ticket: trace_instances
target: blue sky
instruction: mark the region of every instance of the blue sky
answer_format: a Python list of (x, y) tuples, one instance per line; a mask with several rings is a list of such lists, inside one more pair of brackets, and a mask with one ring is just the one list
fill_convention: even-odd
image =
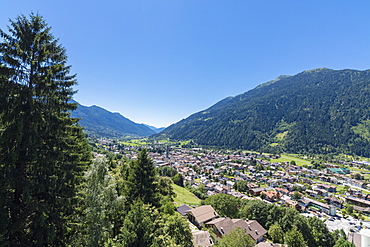
[(61, 1), (39, 0), (0, 0), (0, 29), (5, 29), (9, 19), (14, 19), (21, 14), (28, 15), (32, 12), (41, 14), (52, 28), (52, 32), (67, 50), (69, 62), (77, 76), (79, 83), (75, 99), (83, 105), (97, 105), (114, 112), (118, 112), (135, 122), (149, 124), (157, 127), (168, 126), (194, 113), (205, 109), (226, 97), (240, 94), (281, 75), (293, 75), (305, 70), (324, 67), (335, 69), (370, 69), (370, 1), (366, 0), (312, 0), (308, 1), (290, 0), (232, 0), (150, 0), (144, 1), (106, 0), (102, 1), (86, 0), (65, 0)]

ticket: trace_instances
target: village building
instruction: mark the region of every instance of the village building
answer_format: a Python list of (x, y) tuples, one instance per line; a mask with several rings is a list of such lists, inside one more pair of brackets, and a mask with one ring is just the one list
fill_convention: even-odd
[(213, 246), (213, 242), (208, 231), (204, 231), (198, 230), (196, 231), (192, 231), (193, 238), (192, 242), (193, 240), (194, 247), (206, 247)]
[(255, 220), (232, 219), (231, 219), (227, 217), (223, 217), (211, 221), (207, 223), (206, 224), (207, 227), (212, 228), (215, 233), (217, 236), (222, 238), (223, 236), (228, 234), (233, 230), (239, 227), (240, 228), (245, 230), (248, 235), (250, 235), (255, 242), (258, 243), (264, 240), (264, 235), (268, 232)]
[(302, 207), (307, 210), (321, 212), (323, 212), (331, 216), (335, 216), (336, 214), (336, 208), (335, 206), (326, 204), (312, 199), (306, 198), (304, 198), (298, 201), (298, 204)]
[(196, 226), (200, 228), (204, 226), (204, 224), (215, 219), (219, 217), (219, 216), (216, 211), (215, 211), (211, 205), (205, 205), (186, 211), (186, 215), (188, 216), (189, 221), (195, 225)]

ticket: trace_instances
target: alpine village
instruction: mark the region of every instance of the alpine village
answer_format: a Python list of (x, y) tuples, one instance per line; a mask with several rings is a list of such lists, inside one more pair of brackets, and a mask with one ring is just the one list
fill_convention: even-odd
[(12, 19), (7, 30), (0, 30), (0, 196), (0, 246), (116, 246), (185, 247), (200, 246), (317, 247), (370, 246), (370, 70), (336, 70), (321, 68), (304, 71), (292, 76), (280, 76), (249, 91), (220, 101), (206, 110), (196, 113), (166, 128), (159, 129), (135, 122), (97, 106), (83, 106), (73, 100), (75, 78), (70, 72), (65, 49), (54, 36), (42, 16), (33, 14)]

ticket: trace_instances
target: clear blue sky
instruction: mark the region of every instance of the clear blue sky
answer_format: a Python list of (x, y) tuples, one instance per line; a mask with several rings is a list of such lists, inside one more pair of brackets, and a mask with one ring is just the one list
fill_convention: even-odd
[(145, 1), (135, 0), (128, 1), (122, 0), (65, 0), (61, 1), (41, 0), (0, 0), (0, 28), (4, 30), (9, 19), (14, 19), (21, 14), (28, 15), (32, 12), (42, 14), (51, 27), (54, 35), (67, 50), (69, 62), (77, 76), (79, 83), (75, 99), (83, 105), (97, 105), (122, 115), (138, 123), (145, 123), (158, 127), (167, 126), (189, 116), (194, 113), (205, 109), (226, 97), (240, 94), (281, 75), (293, 75), (305, 70), (323, 67), (338, 69), (346, 68), (364, 70), (370, 68), (370, 0), (349, 1), (345, 0), (278, 0), (149, 0)]

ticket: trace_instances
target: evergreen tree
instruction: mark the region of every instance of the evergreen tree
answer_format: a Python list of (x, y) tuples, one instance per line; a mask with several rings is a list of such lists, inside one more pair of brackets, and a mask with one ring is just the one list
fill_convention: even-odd
[(154, 165), (153, 161), (149, 158), (146, 150), (145, 149), (139, 152), (137, 160), (133, 161), (129, 170), (126, 185), (125, 193), (129, 203), (131, 203), (137, 200), (141, 200), (145, 204), (150, 204), (158, 207), (157, 186), (157, 176)]
[(41, 16), (32, 14), (28, 18), (22, 15), (17, 17), (15, 21), (10, 21), (8, 28), (9, 34), (0, 29), (0, 36), (4, 39), (0, 46), (0, 171), (1, 176), (0, 187), (1, 211), (0, 216), (1, 228), (0, 239), (3, 245), (12, 246), (61, 246), (66, 245), (70, 227), (68, 224), (74, 211), (76, 186), (80, 180), (85, 164), (90, 158), (86, 141), (77, 119), (70, 118), (70, 111), (75, 109), (78, 105), (70, 103), (74, 93), (72, 86), (76, 84), (75, 75), (69, 75), (71, 67), (66, 65), (67, 59), (65, 50), (51, 34), (50, 29)]
[(180, 187), (184, 187), (184, 182), (183, 178), (181, 174), (177, 173), (173, 178), (173, 182), (177, 185), (182, 186)]

